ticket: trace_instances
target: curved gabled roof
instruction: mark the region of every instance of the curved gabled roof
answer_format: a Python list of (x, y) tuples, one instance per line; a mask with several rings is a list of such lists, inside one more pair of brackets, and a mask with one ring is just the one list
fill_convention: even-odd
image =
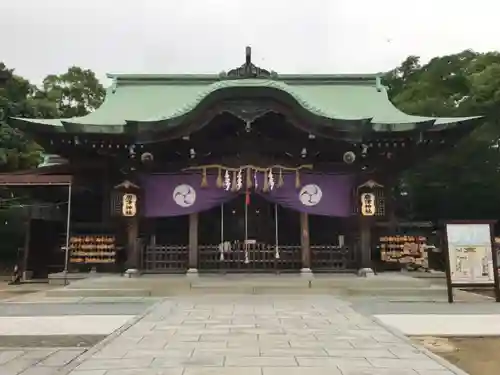
[(163, 128), (178, 126), (182, 123), (183, 117), (200, 109), (205, 102), (224, 99), (272, 97), (280, 96), (299, 109), (308, 113), (312, 118), (333, 120), (337, 123), (367, 122), (371, 124), (371, 130), (382, 132), (410, 131), (419, 128), (419, 124), (426, 124), (426, 130), (440, 130), (455, 126), (458, 123), (476, 119), (478, 117), (456, 118), (439, 118), (408, 115), (399, 110), (389, 101), (385, 87), (381, 85), (378, 77), (373, 75), (283, 75), (278, 78), (265, 78), (224, 79), (214, 75), (109, 75), (115, 82), (108, 90), (105, 101), (97, 110), (83, 117), (48, 120), (17, 118), (10, 119), (12, 124), (27, 131), (116, 134), (126, 133), (128, 124), (146, 124), (149, 129), (153, 126)]

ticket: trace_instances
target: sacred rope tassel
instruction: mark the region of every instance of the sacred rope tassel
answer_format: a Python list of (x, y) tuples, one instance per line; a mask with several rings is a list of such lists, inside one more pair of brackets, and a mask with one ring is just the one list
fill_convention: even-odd
[(207, 172), (206, 168), (203, 168), (202, 172), (202, 176), (201, 187), (203, 188), (208, 186), (207, 176)]
[(280, 254), (278, 245), (276, 245), (275, 248), (275, 257), (276, 259), (280, 259)]
[(259, 186), (258, 181), (258, 177), (257, 170), (254, 170), (254, 177), (253, 175), (254, 181), (254, 188), (257, 192)]
[(281, 169), (279, 169), (279, 174), (277, 186), (279, 188), (283, 186), (284, 185), (283, 170)]
[(244, 263), (247, 264), (249, 263), (248, 249), (248, 245), (249, 244), (245, 243), (244, 252)]
[(222, 261), (224, 260), (224, 249), (225, 251), (224, 247), (225, 243), (223, 242), (222, 241), (219, 245), (219, 251), (220, 255), (219, 260)]
[(251, 169), (252, 168), (248, 167), (246, 173), (246, 187), (247, 189), (251, 189), (252, 187), (252, 182)]
[(236, 186), (236, 190), (240, 191), (243, 186), (243, 182), (242, 169), (239, 169), (238, 173), (237, 174)]
[(218, 188), (222, 188), (223, 184), (222, 177), (222, 172), (221, 168), (218, 168), (218, 173), (216, 181), (216, 185)]
[(269, 190), (269, 181), (266, 170), (264, 173), (263, 184), (263, 192), (268, 192)]
[(231, 189), (231, 184), (230, 175), (228, 170), (226, 170), (224, 176), (224, 188), (227, 192), (228, 191)]
[(295, 182), (295, 186), (298, 190), (301, 186), (300, 175), (299, 170), (296, 170)]
[(272, 171), (272, 167), (269, 171), (268, 178), (269, 190), (273, 191), (272, 190), (274, 189), (275, 183), (274, 177)]
[(231, 191), (237, 191), (237, 172), (235, 171), (233, 171), (233, 174), (232, 187)]

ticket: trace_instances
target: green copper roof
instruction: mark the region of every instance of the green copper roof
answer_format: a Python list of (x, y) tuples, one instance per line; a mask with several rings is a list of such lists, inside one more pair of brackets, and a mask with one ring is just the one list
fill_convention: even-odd
[(432, 122), (436, 130), (445, 128), (473, 118), (436, 118), (407, 115), (399, 110), (389, 101), (386, 90), (376, 75), (281, 75), (277, 78), (262, 78), (225, 79), (218, 75), (121, 75), (109, 74), (114, 83), (108, 90), (104, 104), (94, 112), (83, 117), (49, 120), (12, 118), (12, 124), (30, 132), (30, 126), (42, 128), (46, 131), (66, 132), (68, 125), (82, 132), (119, 134), (124, 132), (128, 123), (153, 123), (159, 126), (177, 126), (185, 115), (197, 110), (205, 100), (220, 95), (236, 99), (243, 94), (248, 100), (248, 93), (258, 91), (258, 96), (271, 98), (277, 95), (286, 96), (309, 114), (321, 118), (342, 121), (362, 120), (370, 122), (374, 131), (410, 131), (420, 123)]

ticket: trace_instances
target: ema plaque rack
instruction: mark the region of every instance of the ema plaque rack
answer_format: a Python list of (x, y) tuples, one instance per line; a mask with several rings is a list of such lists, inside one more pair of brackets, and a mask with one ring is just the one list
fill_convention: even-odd
[(70, 249), (70, 263), (75, 264), (82, 265), (115, 264), (118, 249), (116, 245), (116, 241), (115, 236), (105, 235), (76, 235), (70, 237), (69, 245)]

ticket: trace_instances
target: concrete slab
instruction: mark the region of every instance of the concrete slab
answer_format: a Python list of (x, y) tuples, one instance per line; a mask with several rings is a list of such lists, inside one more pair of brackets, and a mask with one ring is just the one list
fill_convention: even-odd
[(41, 335), (45, 336), (54, 335), (106, 335), (111, 333), (131, 319), (134, 315), (81, 315), (79, 316), (54, 316), (32, 317), (23, 316), (19, 317), (0, 317), (0, 336), (32, 336)]
[(19, 316), (31, 317), (46, 316), (81, 315), (138, 315), (156, 301), (147, 300), (133, 301), (127, 299), (123, 300), (116, 298), (111, 298), (97, 301), (83, 300), (76, 303), (14, 303), (0, 303), (0, 316), (8, 316), (12, 317)]
[(500, 336), (500, 314), (495, 314), (482, 315), (476, 314), (464, 314), (460, 315), (456, 314), (427, 314), (423, 315), (411, 314), (389, 314), (385, 315), (374, 315), (383, 323), (400, 331), (406, 335), (421, 336)]
[(394, 301), (386, 301), (379, 297), (377, 298), (350, 298), (349, 300), (352, 304), (353, 308), (357, 311), (367, 315), (391, 315), (396, 314), (430, 315), (434, 314), (443, 315), (483, 315), (500, 314), (500, 303), (493, 303), (484, 299), (477, 301), (450, 304), (447, 302), (429, 302), (414, 300), (410, 302)]

